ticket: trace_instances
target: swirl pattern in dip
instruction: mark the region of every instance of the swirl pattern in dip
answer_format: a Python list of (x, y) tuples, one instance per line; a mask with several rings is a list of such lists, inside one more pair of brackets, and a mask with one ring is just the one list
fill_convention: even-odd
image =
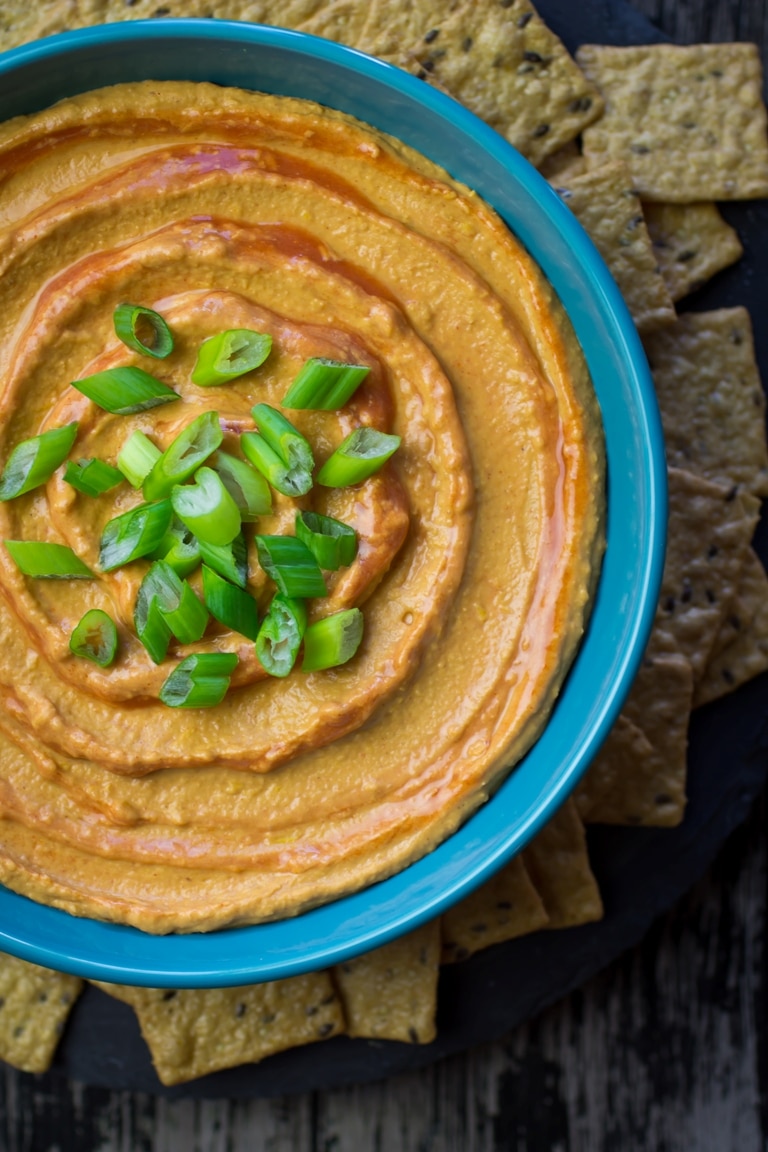
[[(3, 383), (2, 460), (21, 439), (78, 420), (74, 456), (114, 460), (130, 432), (141, 428), (163, 448), (202, 410), (217, 410), (231, 451), (259, 401), (276, 405), (310, 355), (371, 365), (367, 381), (340, 412), (290, 412), (321, 463), (348, 432), (362, 423), (401, 435), (402, 447), (383, 470), (353, 489), (314, 488), (299, 504), (352, 523), (361, 539), (357, 560), (329, 579), (330, 596), (311, 603), (314, 616), (360, 605), (366, 618), (363, 645), (350, 663), (330, 671), (268, 678), (247, 639), (212, 625), (198, 645), (171, 648), (163, 665), (154, 665), (132, 630), (133, 607), (146, 560), (108, 574), (98, 573), (98, 542), (105, 521), (142, 501), (126, 484), (96, 500), (76, 492), (57, 472), (45, 486), (0, 506), (2, 539), (50, 540), (70, 545), (98, 575), (93, 581), (30, 580), (0, 551), (0, 752), (0, 880), (44, 903), (158, 932), (200, 930), (291, 914), (392, 873), (439, 843), (484, 799), (540, 732), (582, 632), (601, 547), (602, 445), (599, 418), (580, 351), (552, 291), (520, 244), (481, 201), (422, 157), (346, 116), (307, 103), (200, 85), (149, 82), (88, 93), (0, 130), (0, 356)], [(110, 366), (140, 364), (179, 391), (180, 402), (133, 416), (110, 416), (73, 389), (70, 382)], [(228, 697), (216, 709), (169, 710), (156, 699), (161, 685), (182, 655), (209, 650), (236, 651), (240, 660)], [(199, 389), (189, 379), (201, 340), (231, 327), (271, 333), (274, 351), (263, 367), (223, 387)], [(149, 364), (114, 338), (112, 311), (125, 299), (160, 311), (177, 337), (169, 360)], [(106, 609), (119, 625), (121, 647), (117, 664), (106, 670), (71, 655), (68, 637), (85, 610)], [(296, 504), (276, 494), (273, 514), (259, 521), (261, 533), (290, 532)], [(251, 556), (248, 585), (266, 607), (273, 588)]]

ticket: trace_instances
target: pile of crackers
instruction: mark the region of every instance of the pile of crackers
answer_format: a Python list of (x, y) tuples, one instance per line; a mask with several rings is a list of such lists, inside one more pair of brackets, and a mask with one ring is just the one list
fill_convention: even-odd
[[(692, 708), (715, 699), (768, 668), (768, 578), (751, 544), (761, 498), (768, 496), (765, 401), (756, 363), (749, 315), (743, 307), (678, 315), (676, 303), (742, 254), (741, 242), (714, 202), (768, 196), (768, 142), (759, 57), (753, 44), (581, 48), (574, 61), (527, 0), (167, 0), (45, 0), (37, 4), (7, 2), (0, 13), (0, 50), (66, 29), (128, 19), (198, 16), (278, 24), (337, 40), (390, 61), (448, 92), (493, 126), (541, 170), (590, 234), (616, 279), (644, 341), (659, 397), (669, 462), (670, 518), (668, 554), (654, 632), (637, 680), (615, 729), (576, 793), (532, 843), (489, 882), (442, 917), (398, 941), (327, 971), (245, 988), (189, 991), (100, 986), (135, 1009), (161, 1082), (171, 1085), (336, 1034), (425, 1044), (434, 1038), (439, 967), (523, 933), (586, 923), (603, 915), (599, 890), (589, 866), (584, 823), (675, 826), (684, 815), (688, 718)], [(0, 1058), (29, 1072), (46, 1069), (82, 981), (0, 955)]]

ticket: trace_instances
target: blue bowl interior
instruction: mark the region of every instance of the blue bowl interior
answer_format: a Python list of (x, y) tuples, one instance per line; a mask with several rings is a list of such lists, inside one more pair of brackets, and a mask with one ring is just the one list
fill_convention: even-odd
[(537, 259), (565, 305), (588, 361), (603, 414), (608, 456), (608, 545), (590, 627), (544, 734), (490, 801), (440, 847), (396, 876), (293, 919), (202, 935), (154, 937), (130, 928), (73, 917), (0, 889), (0, 949), (64, 971), (117, 982), (173, 987), (224, 986), (288, 976), (319, 968), (380, 944), (434, 916), (485, 879), (533, 836), (575, 785), (611, 727), (636, 671), (654, 615), (663, 564), (666, 506), (666, 478), (662, 435), (652, 384), (639, 340), (618, 290), (588, 237), (546, 183), (500, 136), (451, 99), (401, 71), (339, 45), (284, 30), (214, 21), (191, 20), (112, 25), (59, 36), (0, 56), (0, 112), (4, 118), (40, 109), (68, 95), (117, 82), (141, 79), (192, 79), (308, 98), (352, 114), (407, 142), (479, 192), (503, 217)]

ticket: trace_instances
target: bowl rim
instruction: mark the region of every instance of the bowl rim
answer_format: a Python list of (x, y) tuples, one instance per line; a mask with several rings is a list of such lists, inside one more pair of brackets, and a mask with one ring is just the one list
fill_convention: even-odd
[[(201, 934), (155, 936), (127, 926), (82, 918), (41, 905), (0, 886), (0, 949), (55, 969), (106, 981), (158, 987), (221, 987), (286, 977), (326, 967), (387, 942), (431, 919), (476, 887), (528, 842), (571, 792), (610, 730), (638, 668), (654, 617), (662, 575), (666, 533), (666, 471), (662, 429), (652, 381), (639, 337), (622, 297), (591, 240), (539, 173), (497, 133), (455, 100), (402, 70), (351, 48), (293, 30), (215, 20), (182, 18), (169, 21), (132, 21), (64, 33), (0, 54), (0, 81), (58, 57), (112, 47), (163, 45), (170, 40), (202, 41), (291, 54), (336, 69), (393, 97), (414, 103), (484, 155), (489, 165), (511, 180), (527, 211), (543, 213), (546, 227), (558, 235), (554, 250), (537, 250), (535, 257), (563, 300), (584, 349), (593, 308), (612, 339), (602, 350), (634, 406), (625, 415), (627, 444), (612, 444), (606, 431), (608, 474), (607, 550), (589, 626), (543, 734), (486, 803), (434, 851), (389, 878), (289, 919)], [(536, 768), (561, 747), (553, 736), (556, 717), (584, 710), (574, 695), (586, 673), (578, 671), (593, 660), (607, 662), (600, 702), (594, 702), (575, 744), (570, 741), (566, 761), (536, 787)], [(636, 496), (643, 531), (633, 578), (626, 588), (613, 569), (622, 485)], [(615, 611), (625, 610), (621, 651), (601, 655), (600, 632), (610, 567)], [(438, 159), (454, 176), (479, 192), (530, 247), (530, 222), (499, 207), (496, 194)], [(599, 396), (605, 416), (607, 404), (614, 420), (622, 420), (621, 404), (606, 391)], [(596, 385), (610, 369), (587, 355)], [(564, 245), (574, 264), (565, 273), (560, 265)], [(392, 133), (410, 144), (409, 131)], [(632, 475), (625, 477), (619, 465), (626, 462)], [(82, 90), (73, 79), (70, 95)]]

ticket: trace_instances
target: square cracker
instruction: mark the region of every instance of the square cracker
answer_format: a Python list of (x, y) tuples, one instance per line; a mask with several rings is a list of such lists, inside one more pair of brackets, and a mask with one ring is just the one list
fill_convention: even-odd
[(522, 855), (517, 855), (491, 878), (442, 915), (442, 963), (448, 963), (465, 959), (474, 953), (494, 944), (533, 932), (548, 925), (548, 916), (541, 898), (528, 873)]
[(759, 501), (748, 493), (739, 491), (734, 485), (711, 481), (680, 469), (669, 468), (669, 518), (667, 552), (660, 601), (656, 616), (654, 639), (655, 651), (681, 652), (691, 663), (695, 683), (702, 679), (707, 661), (727, 608), (735, 594), (759, 513)]
[(82, 980), (0, 953), (0, 1059), (23, 1071), (38, 1073), (48, 1070), (68, 1015), (82, 988)]
[(440, 958), (440, 929), (438, 920), (433, 920), (410, 933), (370, 952), (337, 965), (332, 971), (345, 1009), (349, 1035), (356, 1037), (397, 1040), (410, 1043), (430, 1043), (436, 1036), (437, 989)]
[(712, 479), (727, 479), (762, 497), (768, 495), (768, 453), (765, 424), (765, 400), (755, 356), (750, 315), (744, 307), (700, 313), (685, 313), (670, 327), (648, 335), (644, 342), (654, 379), (663, 423), (669, 464)]
[(674, 204), (646, 201), (643, 206), (647, 226), (659, 267), (674, 302), (700, 287), (719, 271), (737, 261), (744, 252), (737, 233), (724, 219), (713, 202), (699, 202), (688, 204)]
[(646, 655), (621, 715), (577, 790), (576, 801), (581, 816), (588, 823), (658, 826), (675, 826), (682, 821), (685, 805), (687, 734), (693, 689), (693, 677), (690, 663), (680, 654)]
[(546, 26), (527, 0), (473, 0), (463, 3), (429, 0), (420, 6), (406, 0), (394, 5), (390, 0), (374, 0), (359, 48), (404, 65), (423, 79), (439, 85), (501, 133), (535, 164), (573, 138), (602, 111), (602, 101), (595, 87), (583, 75), (559, 39)]
[(716, 639), (702, 679), (697, 686), (694, 698), (695, 707), (720, 697), (768, 669), (768, 578), (760, 560), (753, 550), (749, 549), (739, 580), (735, 597), (729, 607)]
[(597, 882), (590, 868), (584, 826), (573, 799), (570, 797), (524, 851), (523, 857), (548, 915), (548, 928), (566, 928), (598, 920), (603, 916), (603, 907)]
[(605, 100), (605, 116), (583, 132), (583, 150), (590, 167), (623, 158), (630, 166), (634, 184), (644, 199), (677, 202), (754, 198), (768, 195), (768, 146), (766, 111), (762, 101), (762, 71), (757, 45), (732, 43), (683, 46), (664, 44), (630, 47), (581, 46), (576, 55), (577, 61), (600, 90)]
[(344, 1018), (342, 1008), (328, 973), (319, 972), (273, 982), (237, 988), (181, 990), (155, 989), (99, 984), (104, 991), (134, 1007), (159, 1078), (164, 1085), (171, 1085), (191, 1080), (214, 1071), (260, 1060), (276, 1052), (326, 1038), (344, 1031)]
[(640, 201), (634, 189), (628, 168), (622, 162), (616, 162), (573, 176), (564, 175), (552, 182), (561, 197), (583, 226), (602, 255), (618, 286), (640, 331), (645, 332), (674, 321), (676, 315), (673, 303), (659, 269), (646, 226)]

